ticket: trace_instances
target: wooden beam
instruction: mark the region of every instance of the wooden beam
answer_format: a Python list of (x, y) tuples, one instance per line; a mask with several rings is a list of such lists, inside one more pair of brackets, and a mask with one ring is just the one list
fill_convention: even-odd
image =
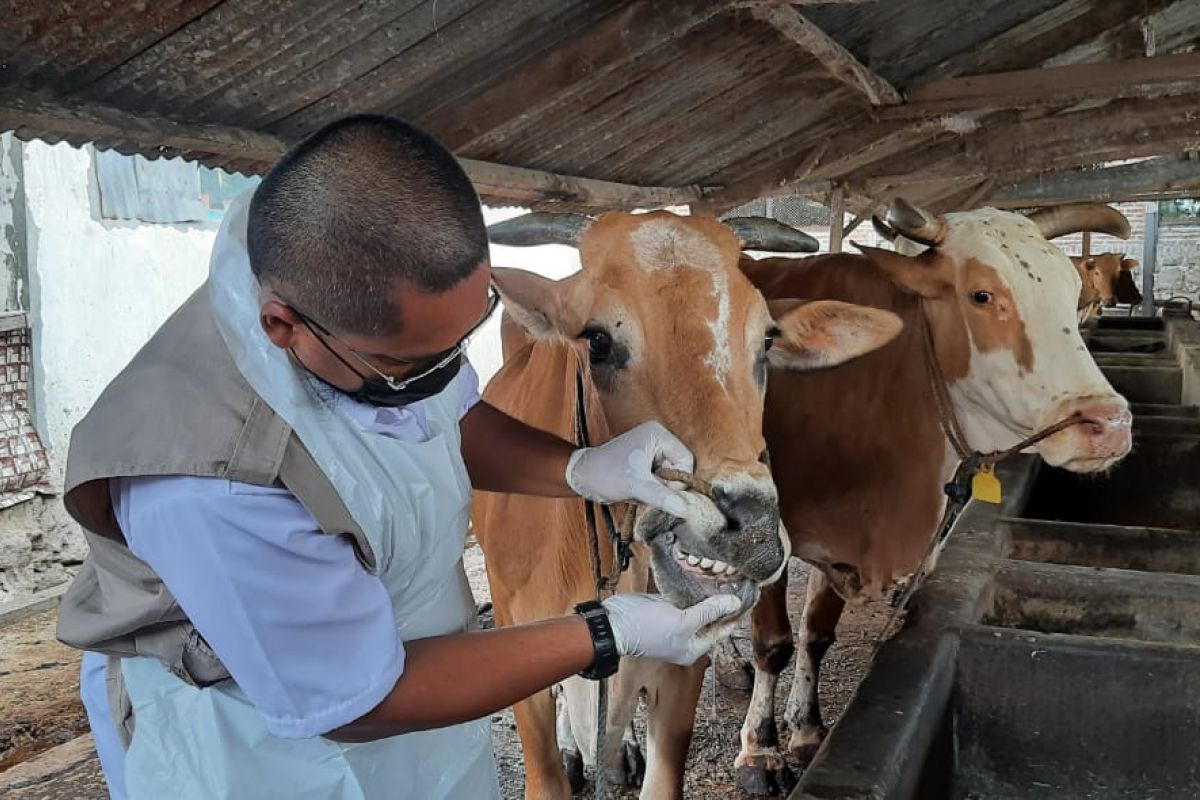
[(687, 205), (697, 202), (704, 194), (698, 186), (676, 187), (654, 187), (638, 186), (582, 177), (569, 176), (529, 169), (459, 158), (460, 162), (483, 199), (507, 201), (511, 204), (534, 204), (561, 203), (565, 205), (604, 209), (660, 208), (664, 206)]
[(1071, 170), (1042, 175), (1026, 181), (1005, 186), (991, 198), (991, 204), (1005, 208), (1034, 206), (1083, 201), (1113, 202), (1145, 198), (1158, 194), (1200, 193), (1200, 163), (1185, 157), (1170, 156), (1149, 159), (1135, 163), (1101, 168)]
[(1077, 64), (943, 79), (915, 85), (906, 91), (907, 104), (879, 111), (880, 119), (909, 118), (956, 112), (1043, 106), (1066, 106), (1089, 100), (1200, 92), (1200, 52), (1124, 60), (1105, 64)]
[(697, 3), (692, 0), (637, 0), (631, 4), (602, 19), (575, 39), (536, 56), (494, 82), (477, 87), (472, 98), (450, 103), (418, 119), (419, 123), (432, 132), (451, 149), (458, 151), (501, 141), (528, 118), (569, 98), (571, 87), (601, 78), (618, 67), (692, 30), (718, 14), (722, 9), (717, 3)]
[[(926, 145), (944, 136), (960, 136), (976, 130), (978, 124), (970, 117), (950, 116), (902, 125), (873, 126), (862, 120), (867, 129), (838, 137), (836, 147), (828, 137), (810, 149), (799, 161), (794, 158), (775, 164), (714, 192), (708, 202), (715, 206), (724, 204), (733, 207), (760, 197), (795, 195), (827, 195), (832, 186), (832, 181), (920, 146)], [(852, 130), (861, 126), (851, 121), (846, 127)]]
[(991, 125), (970, 136), (922, 152), (920, 162), (909, 165), (906, 170), (887, 173), (876, 166), (852, 176), (870, 195), (882, 187), (916, 181), (928, 183), (957, 178), (985, 179), (993, 176), (1011, 181), (1023, 175), (1132, 158), (1177, 153), (1200, 145), (1200, 116), (1195, 112), (1200, 96), (1193, 95), (1163, 100), (1127, 100), (1076, 112)]
[[(178, 120), (156, 115), (134, 114), (108, 106), (53, 100), (29, 93), (6, 89), (0, 92), (0, 130), (15, 130), (21, 138), (64, 138), (76, 144), (99, 141), (122, 151), (137, 151), (153, 157), (178, 157), (207, 161), (214, 155), (220, 164), (236, 163), (249, 173), (265, 171), (292, 142), (266, 133), (231, 126)], [(561, 203), (598, 209), (621, 208), (651, 208), (695, 202), (704, 195), (699, 187), (645, 187), (466, 159), (458, 159), (483, 199), (513, 203)]]
[(829, 247), (831, 253), (841, 253), (842, 249), (846, 188), (841, 184), (837, 184), (832, 191), (829, 201), (829, 206), (831, 214), (830, 221), (830, 242)]
[(818, 61), (832, 77), (852, 88), (861, 95), (873, 106), (893, 105), (902, 102), (901, 94), (887, 81), (870, 70), (840, 44), (789, 5), (768, 5), (751, 7), (750, 12), (754, 18), (771, 26)]

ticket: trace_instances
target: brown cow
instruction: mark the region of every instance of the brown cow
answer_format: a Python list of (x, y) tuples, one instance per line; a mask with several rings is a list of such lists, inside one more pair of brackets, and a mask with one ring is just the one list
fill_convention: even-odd
[[(583, 372), (587, 388), (586, 420), (594, 444), (652, 418), (661, 421), (695, 451), (696, 474), (712, 484), (712, 500), (693, 494), (697, 507), (686, 523), (650, 511), (638, 517), (634, 560), (618, 591), (660, 591), (679, 605), (691, 604), (715, 591), (736, 591), (749, 607), (757, 598), (758, 586), (775, 579), (786, 563), (786, 538), (779, 529), (777, 493), (763, 458), (762, 413), (767, 361), (784, 370), (830, 366), (878, 347), (898, 334), (900, 324), (892, 313), (835, 302), (802, 303), (786, 298), (769, 306), (738, 269), (741, 246), (795, 252), (816, 249), (812, 238), (768, 220), (721, 222), (658, 212), (647, 214), (610, 213), (594, 221), (574, 215), (529, 215), (491, 227), (492, 242), (503, 244), (577, 243), (584, 269), (557, 283), (521, 270), (493, 270), (508, 313), (534, 338), (524, 345), (512, 327), (505, 333), (506, 363), (486, 388), (485, 399), (524, 421), (567, 438), (574, 436), (577, 369)], [(479, 493), (473, 512), (474, 529), (484, 550), (497, 624), (512, 624), (563, 614), (594, 592), (582, 502)], [(705, 664), (686, 667), (628, 658), (612, 681), (607, 742), (620, 744), (642, 692), (648, 707), (648, 763), (642, 798), (681, 798), (683, 771)], [(581, 759), (594, 764), (594, 684), (575, 677), (563, 683), (564, 713), (556, 730), (555, 700), (548, 690), (517, 704), (515, 710), (526, 766), (526, 798), (567, 798), (572, 792), (563, 757), (581, 774)], [(616, 781), (629, 782), (629, 742), (606, 748), (601, 761)], [(604, 567), (610, 571), (612, 557), (606, 545)]]
[[(1047, 463), (1080, 472), (1104, 471), (1129, 452), (1132, 422), (1126, 401), (1114, 391), (1085, 348), (1075, 317), (1081, 280), (1064, 253), (1046, 240), (1076, 230), (1118, 231), (1128, 224), (1111, 208), (1092, 206), (1042, 212), (1032, 218), (989, 208), (934, 217), (899, 200), (889, 212), (887, 227), (929, 247), (917, 256), (865, 247), (863, 255), (826, 255), (801, 259), (743, 260), (743, 270), (767, 298), (797, 296), (832, 298), (893, 310), (905, 321), (905, 331), (890, 345), (836, 371), (807, 376), (771, 371), (765, 430), (793, 555), (811, 564), (794, 681), (784, 715), (791, 728), (790, 750), (806, 763), (826, 734), (817, 703), (818, 671), (845, 602), (880, 597), (919, 566), (944, 508), (943, 486), (959, 463), (938, 413), (926, 359), (925, 324), (931, 334), (937, 365), (970, 449), (989, 452), (1010, 447), (1031, 434), (1076, 412), (1089, 421), (1046, 438), (1036, 449)], [(773, 708), (777, 678), (793, 654), (793, 634), (786, 614), (786, 575), (764, 592), (753, 614), (754, 690), (737, 761), (739, 782), (749, 791), (767, 790), (787, 770), (777, 747)]]
[[(1134, 306), (1140, 305), (1143, 298), (1131, 274), (1138, 266), (1138, 260), (1124, 257), (1122, 253), (1103, 253), (1086, 258), (1071, 257), (1084, 282), (1083, 294), (1090, 297), (1094, 306), (1110, 308), (1120, 304)], [(1081, 306), (1083, 306), (1083, 295), (1081, 295)]]

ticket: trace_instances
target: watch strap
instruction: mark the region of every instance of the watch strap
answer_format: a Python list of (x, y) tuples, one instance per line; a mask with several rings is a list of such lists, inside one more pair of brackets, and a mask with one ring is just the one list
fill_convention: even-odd
[(575, 605), (575, 612), (582, 616), (589, 629), (595, 654), (595, 658), (592, 664), (580, 673), (582, 677), (594, 680), (602, 680), (618, 672), (620, 659), (612, 626), (607, 611), (599, 601), (589, 600)]

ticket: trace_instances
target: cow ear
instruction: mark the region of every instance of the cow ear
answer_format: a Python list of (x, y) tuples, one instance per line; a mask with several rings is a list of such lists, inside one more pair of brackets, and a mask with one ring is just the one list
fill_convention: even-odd
[(1120, 262), (1120, 270), (1127, 271), (1132, 271), (1138, 268), (1140, 262), (1136, 259), (1130, 258), (1122, 258)]
[(768, 305), (780, 333), (767, 355), (772, 366), (791, 371), (809, 371), (835, 366), (873, 351), (894, 339), (904, 327), (901, 319), (895, 313), (875, 308), (828, 300), (807, 302), (802, 300), (785, 299), (770, 301)]
[(562, 280), (553, 280), (526, 270), (510, 268), (492, 267), (492, 280), (503, 301), (506, 313), (526, 332), (535, 338), (553, 338), (561, 336), (574, 336), (581, 323), (576, 324), (572, 310), (578, 286), (578, 273)]
[(953, 283), (947, 260), (939, 255), (935, 249), (929, 249), (918, 255), (910, 256), (887, 250), (854, 243), (857, 248), (889, 277), (894, 284), (901, 290), (927, 298), (934, 298), (941, 295), (952, 287)]

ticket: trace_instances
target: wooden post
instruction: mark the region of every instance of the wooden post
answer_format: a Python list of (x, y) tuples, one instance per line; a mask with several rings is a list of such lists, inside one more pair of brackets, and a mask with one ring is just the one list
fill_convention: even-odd
[(832, 190), (829, 205), (831, 213), (830, 224), (830, 253), (841, 253), (844, 227), (845, 223), (844, 215), (845, 201), (845, 186), (839, 182)]
[(1085, 261), (1090, 257), (1091, 251), (1091, 231), (1084, 231), (1082, 234), (1082, 242), (1081, 255), (1083, 260)]

